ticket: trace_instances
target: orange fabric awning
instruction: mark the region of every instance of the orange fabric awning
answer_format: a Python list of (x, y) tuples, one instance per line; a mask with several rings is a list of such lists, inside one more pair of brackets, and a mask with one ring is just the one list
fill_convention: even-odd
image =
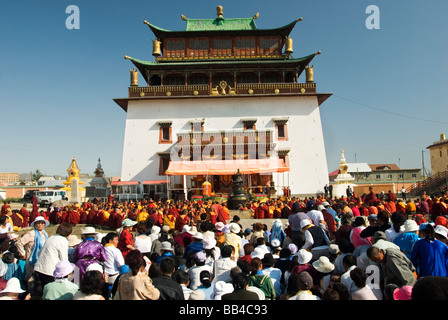
[(169, 180), (146, 180), (141, 184), (146, 185), (164, 184), (169, 183)]
[(286, 166), (283, 160), (276, 158), (274, 159), (255, 159), (233, 160), (218, 160), (196, 161), (173, 161), (169, 163), (169, 167), (165, 172), (166, 175), (231, 175), (236, 174), (238, 170), (243, 174), (268, 173), (289, 171), (289, 167)]

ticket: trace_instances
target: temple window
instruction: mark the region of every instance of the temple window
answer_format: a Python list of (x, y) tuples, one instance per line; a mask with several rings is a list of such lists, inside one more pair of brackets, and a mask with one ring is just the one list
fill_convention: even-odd
[(159, 144), (165, 144), (172, 143), (172, 122), (168, 121), (164, 121), (166, 122), (158, 122), (159, 126)]
[(288, 133), (287, 126), (288, 118), (276, 118), (278, 119), (273, 119), (273, 120), (275, 124), (275, 130), (278, 142), (279, 141), (288, 141)]

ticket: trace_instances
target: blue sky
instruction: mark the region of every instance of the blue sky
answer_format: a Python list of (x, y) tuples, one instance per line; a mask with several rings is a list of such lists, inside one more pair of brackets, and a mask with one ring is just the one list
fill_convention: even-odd
[[(300, 57), (321, 50), (322, 54), (313, 59), (315, 78), (319, 92), (330, 92), (334, 95), (320, 107), (329, 173), (338, 167), (342, 148), (348, 162), (397, 163), (403, 168), (422, 168), (422, 149), (426, 168), (430, 167), (429, 152), (425, 149), (444, 132), (448, 133), (448, 111), (445, 93), (448, 88), (448, 64), (446, 57), (448, 49), (446, 16), (448, 0), (340, 0), (221, 1), (207, 0), (178, 1), (54, 0), (1, 1), (0, 8), (0, 96), (1, 141), (0, 172), (29, 172), (37, 169), (46, 174), (65, 175), (72, 157), (76, 157), (82, 173), (93, 173), (100, 156), (106, 176), (120, 175), (126, 113), (111, 99), (126, 97), (131, 63), (122, 57), (127, 55), (144, 60), (152, 60), (152, 41), (155, 37), (142, 20), (170, 30), (183, 30), (186, 23), (179, 18), (182, 13), (189, 18), (215, 18), (218, 4), (224, 7), (224, 17), (235, 18), (250, 17), (260, 12), (256, 25), (261, 29), (280, 27), (298, 18), (303, 17), (290, 34), (294, 42), (294, 57)], [(80, 29), (66, 29), (66, 7), (76, 4), (80, 11)], [(370, 5), (377, 5), (380, 11), (380, 29), (367, 30), (365, 22), (369, 15), (365, 9)]]

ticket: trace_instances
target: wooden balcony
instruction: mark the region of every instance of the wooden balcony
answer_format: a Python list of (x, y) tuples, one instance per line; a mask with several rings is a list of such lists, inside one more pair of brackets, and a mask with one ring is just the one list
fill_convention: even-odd
[(296, 94), (316, 93), (316, 83), (251, 83), (237, 84), (235, 88), (224, 82), (218, 86), (200, 85), (174, 85), (152, 86), (143, 86), (145, 87), (133, 86), (129, 87), (129, 97), (173, 97), (186, 96), (190, 97), (201, 96), (213, 96), (236, 95), (253, 95)]

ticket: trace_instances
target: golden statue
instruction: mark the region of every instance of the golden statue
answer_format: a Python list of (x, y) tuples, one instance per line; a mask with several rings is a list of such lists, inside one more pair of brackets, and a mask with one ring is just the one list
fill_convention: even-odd
[(80, 190), (86, 190), (80, 186), (85, 183), (80, 180), (79, 175), (80, 170), (77, 164), (76, 159), (74, 156), (69, 167), (67, 170), (68, 174), (68, 176), (67, 180), (62, 183), (66, 186), (61, 190), (71, 190), (71, 184), (74, 179), (78, 180), (79, 191)]

